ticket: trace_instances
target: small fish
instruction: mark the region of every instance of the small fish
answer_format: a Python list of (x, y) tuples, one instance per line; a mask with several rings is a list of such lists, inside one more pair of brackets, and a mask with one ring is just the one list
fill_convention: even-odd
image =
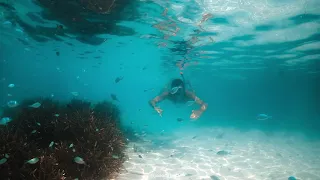
[(179, 122), (182, 122), (184, 120), (181, 118), (177, 118), (178, 123)]
[(3, 117), (2, 119), (1, 117), (0, 124), (1, 125), (5, 125), (13, 120), (9, 117)]
[(1, 165), (7, 162), (7, 158), (4, 158), (0, 159), (0, 165)]
[(209, 177), (212, 179), (210, 180), (220, 180), (217, 176), (213, 175)]
[(116, 95), (115, 94), (111, 94), (111, 96), (112, 100), (120, 102), (118, 101), (120, 100), (118, 100)]
[(39, 126), (41, 126), (41, 124), (39, 122), (35, 123)]
[(8, 97), (12, 97), (12, 94), (7, 94)]
[(74, 146), (73, 143), (69, 145), (69, 148), (72, 148)]
[(8, 107), (13, 108), (18, 106), (18, 105), (17, 101), (10, 101), (7, 103)]
[(80, 94), (77, 92), (72, 92), (70, 93), (74, 96), (78, 96)]
[(5, 154), (5, 158), (9, 159), (7, 158), (11, 157), (7, 154)]
[(140, 155), (137, 157), (142, 158), (142, 156)]
[(115, 80), (115, 83), (117, 83), (121, 81), (124, 77), (122, 75), (121, 77), (117, 77)]
[(224, 137), (224, 133), (220, 133), (215, 137), (218, 139), (222, 139)]
[(117, 159), (119, 159), (119, 156), (115, 155), (112, 155), (112, 158)]
[(54, 142), (52, 140), (51, 143), (49, 145), (50, 149), (54, 144)]
[(56, 54), (58, 56), (60, 56), (60, 52), (57, 51)]
[(30, 133), (33, 134), (37, 132), (37, 130), (34, 130)]
[(15, 31), (20, 32), (18, 33), (23, 33), (23, 30), (16, 28)]
[(290, 180), (298, 180), (293, 176), (291, 176), (287, 179)]
[(256, 118), (258, 119), (256, 120), (262, 121), (267, 120), (272, 118), (273, 117), (265, 114), (258, 114)]
[(41, 103), (37, 102), (31, 105), (29, 105), (29, 107), (34, 108), (39, 108), (41, 105)]
[(8, 21), (6, 21), (1, 24), (5, 25), (12, 25), (12, 22)]
[(39, 160), (39, 158), (33, 158), (29, 160), (25, 163), (32, 164), (36, 164)]
[(58, 30), (62, 30), (63, 29), (63, 25), (57, 25), (56, 28)]
[(230, 154), (230, 152), (223, 150), (219, 151), (215, 154), (222, 156)]
[(64, 42), (68, 45), (71, 46), (73, 46), (73, 44), (68, 42)]
[(8, 87), (11, 88), (15, 87), (15, 84), (9, 84)]
[(74, 162), (76, 162), (78, 164), (85, 164), (85, 162), (82, 158), (77, 156), (77, 157), (74, 158)]

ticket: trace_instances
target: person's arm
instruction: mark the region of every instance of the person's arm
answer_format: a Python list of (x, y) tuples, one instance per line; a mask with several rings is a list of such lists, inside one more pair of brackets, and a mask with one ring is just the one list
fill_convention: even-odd
[(167, 91), (166, 91), (162, 92), (162, 93), (151, 100), (150, 99), (149, 103), (153, 108), (156, 108), (156, 104), (164, 99), (168, 96), (169, 92)]
[(201, 106), (199, 110), (201, 113), (207, 110), (207, 108), (208, 104), (203, 101), (198, 97), (197, 98), (196, 94), (190, 91), (186, 91), (186, 95), (193, 100), (198, 104)]

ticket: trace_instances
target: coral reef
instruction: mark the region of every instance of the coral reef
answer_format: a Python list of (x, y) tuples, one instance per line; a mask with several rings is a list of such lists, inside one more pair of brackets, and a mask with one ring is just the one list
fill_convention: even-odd
[[(12, 117), (12, 121), (5, 126), (0, 126), (0, 177), (3, 179), (25, 179), (46, 180), (77, 179), (89, 179), (87, 180), (110, 178), (114, 177), (120, 170), (125, 157), (124, 151), (125, 145), (125, 139), (123, 134), (120, 129), (120, 111), (112, 103), (106, 102), (99, 103), (93, 107), (89, 102), (74, 99), (66, 105), (47, 99), (36, 98), (31, 100), (24, 100), (17, 108), (5, 108), (2, 115)], [(37, 108), (32, 107), (29, 105), (37, 102), (41, 102), (41, 106)]]

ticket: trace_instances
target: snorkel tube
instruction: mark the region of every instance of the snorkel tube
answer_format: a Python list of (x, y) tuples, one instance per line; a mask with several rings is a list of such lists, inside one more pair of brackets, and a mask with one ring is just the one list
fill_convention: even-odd
[(185, 79), (183, 73), (184, 72), (180, 72), (180, 74), (182, 78), (184, 85), (185, 83)]
[(194, 91), (189, 80), (187, 83), (184, 77), (183, 72), (180, 72), (181, 77), (184, 84), (189, 86), (189, 88), (193, 91)]

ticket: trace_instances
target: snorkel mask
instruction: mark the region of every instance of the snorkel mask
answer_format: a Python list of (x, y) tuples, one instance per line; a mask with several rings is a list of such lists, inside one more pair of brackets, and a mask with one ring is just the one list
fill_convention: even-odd
[(183, 86), (179, 86), (171, 88), (170, 93), (173, 95), (177, 93), (182, 87)]
[(184, 90), (184, 82), (180, 79), (176, 79), (172, 81), (171, 87), (170, 94), (174, 95), (177, 94), (182, 94), (182, 93)]

